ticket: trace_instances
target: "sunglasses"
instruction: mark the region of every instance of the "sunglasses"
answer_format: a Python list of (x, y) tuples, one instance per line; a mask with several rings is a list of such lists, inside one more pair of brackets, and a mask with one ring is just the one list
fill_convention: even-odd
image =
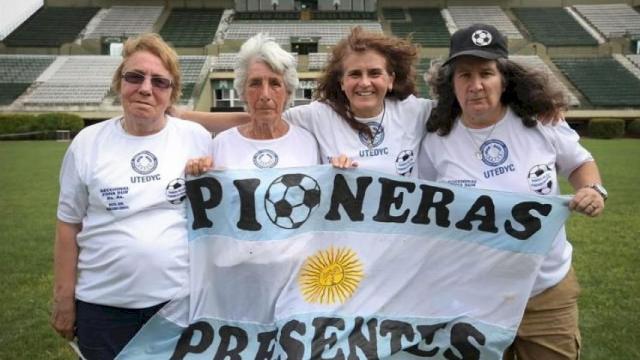
[[(142, 84), (145, 81), (146, 75), (135, 72), (124, 72), (121, 77), (128, 83), (138, 85)], [(156, 88), (163, 89), (167, 89), (173, 86), (173, 83), (171, 79), (166, 78), (158, 76), (151, 76), (151, 85)]]

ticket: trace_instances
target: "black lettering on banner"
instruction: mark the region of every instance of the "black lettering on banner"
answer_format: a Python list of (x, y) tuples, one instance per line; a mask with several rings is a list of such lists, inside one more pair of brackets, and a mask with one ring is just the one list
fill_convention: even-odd
[[(497, 233), (498, 229), (495, 225), (495, 207), (491, 197), (484, 195), (478, 197), (463, 219), (455, 224), (456, 228), (469, 231), (472, 230), (472, 221), (480, 221), (480, 225), (478, 226), (478, 230), (481, 231), (493, 233)], [(484, 215), (477, 213), (482, 209), (484, 209)]]
[(254, 360), (270, 360), (273, 358), (273, 354), (275, 350), (276, 343), (277, 329), (272, 331), (259, 333), (257, 339), (258, 337), (259, 346)]
[(406, 338), (409, 342), (413, 341), (415, 335), (411, 324), (405, 322), (393, 320), (382, 320), (380, 328), (380, 335), (383, 336), (391, 335), (390, 344), (391, 351), (390, 356), (402, 350), (402, 337)]
[(253, 178), (255, 179), (250, 179), (234, 180), (233, 183), (238, 191), (240, 200), (240, 218), (236, 225), (240, 229), (252, 231), (256, 231), (260, 230), (262, 226), (256, 219), (255, 196), (255, 192), (260, 183), (259, 179)]
[(336, 350), (336, 356), (332, 358), (327, 358), (322, 356), (325, 349), (330, 350), (337, 342), (337, 337), (334, 331), (329, 337), (325, 336), (328, 328), (332, 327), (341, 330), (345, 330), (345, 324), (344, 320), (340, 318), (324, 317), (317, 317), (313, 319), (312, 324), (315, 329), (311, 347), (311, 358), (319, 360), (344, 360), (345, 358), (341, 349)]
[[(417, 329), (422, 339), (426, 345), (431, 345), (435, 337), (435, 334), (438, 330), (443, 329), (447, 326), (447, 322), (443, 322), (432, 325), (418, 325)], [(427, 350), (420, 348), (421, 342), (405, 350), (406, 351), (414, 355), (422, 357), (433, 357), (439, 352), (440, 348), (436, 345), (433, 349)]]
[(480, 345), (485, 345), (486, 340), (485, 335), (470, 324), (461, 322), (453, 325), (451, 331), (451, 337), (450, 341), (453, 347), (460, 353), (462, 357), (456, 356), (451, 349), (447, 349), (443, 354), (446, 359), (451, 360), (480, 360), (480, 351), (469, 341), (469, 337), (471, 337)]
[(377, 326), (377, 319), (375, 318), (368, 320), (366, 324), (368, 332), (368, 339), (363, 336), (362, 329), (365, 320), (361, 317), (356, 317), (354, 327), (348, 338), (349, 352), (348, 360), (359, 360), (357, 349), (361, 350), (365, 358), (369, 360), (378, 360), (377, 345), (377, 336), (376, 332)]
[(535, 210), (542, 215), (545, 216), (549, 215), (552, 209), (552, 205), (548, 204), (543, 204), (536, 202), (523, 202), (515, 205), (512, 209), (512, 215), (517, 222), (524, 226), (524, 229), (520, 231), (514, 228), (510, 220), (505, 220), (505, 231), (510, 235), (519, 240), (526, 240), (542, 228), (540, 219), (530, 214), (530, 210)]
[[(219, 335), (221, 340), (213, 360), (226, 360), (227, 358), (230, 360), (242, 360), (240, 353), (247, 347), (248, 341), (248, 337), (246, 331), (238, 327), (224, 325), (219, 330)], [(232, 349), (229, 348), (232, 336), (235, 340), (236, 346)]]
[[(449, 216), (449, 210), (446, 206), (454, 201), (454, 194), (452, 190), (423, 184), (419, 186), (422, 192), (421, 200), (416, 215), (411, 220), (412, 223), (419, 224), (430, 224), (429, 214), (429, 210), (433, 208), (435, 211), (435, 221), (437, 226), (442, 227), (447, 227), (450, 225)], [(436, 194), (440, 194), (441, 198), (439, 201), (435, 202)]]
[(304, 335), (306, 331), (306, 327), (304, 323), (296, 320), (289, 320), (282, 328), (280, 339), (280, 346), (285, 350), (287, 360), (303, 359), (304, 353), (305, 348), (303, 343), (291, 337), (291, 333), (295, 332), (301, 335)]
[(410, 211), (407, 208), (400, 216), (391, 216), (391, 206), (393, 205), (397, 211), (400, 209), (403, 201), (404, 193), (399, 193), (396, 197), (396, 188), (404, 188), (411, 194), (415, 188), (415, 182), (398, 181), (381, 177), (377, 180), (381, 183), (381, 189), (378, 210), (377, 214), (373, 218), (374, 221), (381, 222), (405, 223)]
[[(192, 211), (194, 220), (193, 219), (192, 229), (195, 230), (205, 227), (213, 227), (213, 222), (207, 218), (206, 210), (211, 209), (219, 205), (222, 199), (222, 188), (220, 183), (215, 179), (211, 177), (203, 177), (196, 179), (187, 181), (186, 183), (187, 195), (190, 201)], [(202, 189), (208, 189), (210, 195), (209, 199), (205, 200), (203, 194)]]
[[(213, 342), (214, 334), (214, 330), (210, 324), (204, 321), (200, 321), (191, 324), (183, 331), (178, 341), (170, 360), (179, 360), (184, 359), (187, 354), (192, 353), (196, 354), (204, 352)], [(191, 345), (191, 340), (193, 339), (196, 332), (200, 332), (200, 340), (196, 345)]]
[(334, 179), (334, 182), (330, 208), (328, 212), (325, 216), (325, 220), (340, 220), (341, 218), (338, 208), (341, 205), (351, 221), (364, 221), (364, 215), (362, 211), (364, 197), (368, 187), (372, 181), (372, 177), (358, 177), (356, 181), (357, 185), (356, 195), (354, 196), (346, 181), (344, 176), (341, 174), (337, 174)]

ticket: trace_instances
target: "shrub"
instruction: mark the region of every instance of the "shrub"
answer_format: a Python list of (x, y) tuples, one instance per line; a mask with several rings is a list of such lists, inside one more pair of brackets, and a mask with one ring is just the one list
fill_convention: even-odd
[(73, 135), (81, 130), (84, 125), (83, 119), (76, 115), (65, 113), (46, 113), (41, 115), (15, 114), (0, 114), (0, 139), (10, 140), (15, 139), (55, 139), (56, 135), (56, 130), (70, 130)]
[(588, 127), (589, 136), (595, 138), (608, 139), (622, 137), (625, 131), (625, 123), (623, 119), (601, 118), (595, 118), (590, 120)]
[(640, 119), (635, 119), (631, 121), (630, 121), (627, 126), (627, 132), (629, 135), (636, 136), (640, 136)]

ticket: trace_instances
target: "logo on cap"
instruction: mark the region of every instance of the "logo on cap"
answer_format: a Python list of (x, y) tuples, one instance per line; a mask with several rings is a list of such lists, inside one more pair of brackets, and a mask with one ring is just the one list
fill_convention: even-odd
[(485, 30), (478, 30), (473, 33), (471, 37), (474, 44), (478, 46), (486, 46), (492, 43), (492, 37), (491, 33)]

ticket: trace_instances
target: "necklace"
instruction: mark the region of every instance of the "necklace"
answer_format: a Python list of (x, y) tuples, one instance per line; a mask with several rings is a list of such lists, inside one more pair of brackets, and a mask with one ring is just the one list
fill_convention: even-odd
[(474, 146), (475, 150), (474, 154), (475, 156), (478, 160), (482, 160), (483, 156), (482, 158), (481, 146), (490, 138), (498, 123), (499, 122), (495, 122), (492, 126), (489, 132), (479, 144), (476, 141), (476, 139), (467, 126), (463, 124), (460, 124), (463, 126), (471, 140)]
[(386, 105), (383, 101), (383, 111), (381, 119), (377, 125), (378, 125), (375, 132), (371, 134), (373, 135), (369, 137), (368, 142), (368, 148), (371, 152), (374, 146), (373, 143), (375, 139), (379, 134), (382, 128), (382, 125), (385, 117), (386, 111)]

